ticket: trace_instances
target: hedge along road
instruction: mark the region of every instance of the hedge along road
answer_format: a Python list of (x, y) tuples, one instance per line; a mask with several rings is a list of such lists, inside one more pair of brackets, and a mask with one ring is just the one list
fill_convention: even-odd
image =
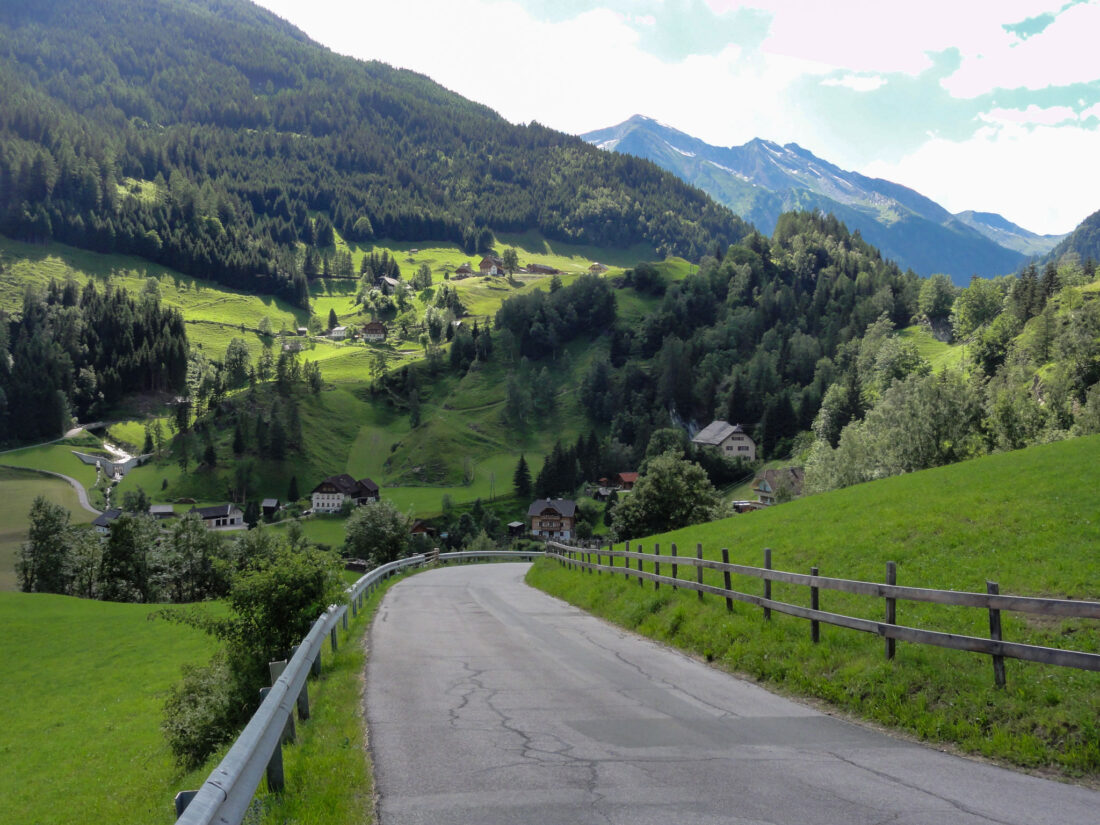
[(438, 569), (402, 581), (388, 592), (373, 623), (367, 677), (367, 707), (382, 825), (474, 823), (620, 823), (624, 825), (722, 823), (957, 825), (1008, 823), (1023, 825), (1096, 825), (1100, 793), (1017, 773), (898, 740), (822, 714), (609, 625), (523, 584), (527, 564), (492, 564)]

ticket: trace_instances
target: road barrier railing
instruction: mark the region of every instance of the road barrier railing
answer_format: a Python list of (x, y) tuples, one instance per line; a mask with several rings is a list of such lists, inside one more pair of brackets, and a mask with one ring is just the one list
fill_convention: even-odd
[(260, 706), (225, 756), (199, 790), (179, 792), (175, 798), (177, 825), (240, 825), (249, 809), (261, 780), (266, 774), (270, 791), (283, 789), (282, 744), (294, 738), (293, 709), (297, 707), (299, 721), (309, 718), (307, 676), (320, 674), (321, 652), (326, 634), (334, 652), (338, 647), (338, 627), (348, 628), (348, 611), (354, 617), (362, 607), (367, 597), (389, 577), (403, 570), (437, 562), (496, 560), (504, 558), (530, 561), (544, 552), (495, 551), (440, 553), (436, 550), (429, 554), (421, 554), (397, 560), (378, 567), (365, 574), (349, 587), (347, 603), (331, 606), (316, 620), (308, 634), (295, 649), (289, 661), (271, 663), (273, 685), (261, 691), (262, 700)]
[[(1002, 640), (1000, 611), (1012, 611), (1051, 617), (1100, 619), (1100, 602), (1094, 601), (1000, 595), (997, 583), (987, 582), (987, 593), (931, 589), (896, 585), (896, 563), (886, 563), (886, 582), (869, 582), (820, 576), (815, 566), (808, 575), (772, 569), (770, 549), (765, 549), (763, 568), (729, 563), (728, 549), (721, 549), (722, 561), (703, 558), (702, 544), (696, 545), (694, 554), (680, 555), (674, 543), (666, 556), (656, 544), (652, 553), (630, 550), (630, 542), (624, 542), (625, 550), (613, 550), (611, 545), (593, 550), (581, 549), (550, 541), (545, 552), (567, 567), (599, 573), (622, 574), (644, 586), (645, 582), (696, 591), (701, 601), (705, 593), (725, 598), (727, 610), (732, 610), (734, 601), (761, 607), (766, 620), (775, 611), (811, 621), (811, 641), (818, 643), (820, 622), (884, 637), (886, 659), (894, 658), (896, 640), (986, 654), (992, 657), (995, 684), (1005, 686), (1004, 657), (1100, 672), (1100, 654)], [(897, 625), (896, 610), (899, 600), (986, 609), (989, 613), (990, 638), (986, 638)], [(821, 589), (882, 598), (884, 602), (884, 622), (819, 610)], [(772, 599), (772, 581), (810, 588), (810, 608)], [(762, 580), (762, 595), (732, 590), (731, 574)], [(705, 568), (723, 573), (723, 587), (703, 582)], [(679, 568), (694, 568), (694, 577), (682, 577)], [(671, 575), (661, 575), (662, 563), (671, 567)], [(623, 566), (616, 566), (616, 559), (623, 559)], [(652, 571), (642, 569), (646, 563)]]

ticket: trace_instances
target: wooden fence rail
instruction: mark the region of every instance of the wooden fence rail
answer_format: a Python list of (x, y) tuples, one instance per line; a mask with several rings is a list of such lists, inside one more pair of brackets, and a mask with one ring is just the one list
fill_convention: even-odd
[[(987, 593), (981, 593), (900, 586), (895, 583), (896, 564), (888, 562), (885, 584), (820, 576), (815, 566), (809, 575), (771, 569), (771, 552), (766, 548), (764, 568), (728, 563), (728, 549), (722, 549), (722, 561), (702, 558), (702, 545), (696, 545), (696, 555), (678, 555), (676, 545), (671, 545), (670, 554), (675, 560), (671, 576), (660, 575), (661, 554), (658, 547), (653, 554), (637, 551), (604, 548), (586, 554), (561, 543), (547, 542), (547, 554), (572, 568), (598, 572), (620, 572), (644, 585), (644, 581), (697, 591), (700, 600), (705, 593), (723, 597), (730, 611), (734, 600), (762, 608), (767, 620), (773, 611), (810, 620), (812, 641), (819, 641), (819, 622), (878, 635), (886, 640), (886, 658), (894, 658), (896, 640), (988, 654), (993, 658), (995, 682), (1002, 687), (1005, 683), (1003, 657), (1100, 672), (1100, 654), (1005, 641), (1001, 638), (1000, 612), (1005, 610), (1047, 616), (1100, 619), (1100, 602), (1001, 595), (995, 582), (987, 582)], [(896, 624), (896, 604), (899, 600), (986, 609), (990, 616), (990, 638), (921, 629)], [(818, 608), (821, 589), (882, 598), (885, 602), (883, 622), (824, 611)], [(810, 608), (770, 598), (772, 581), (810, 588)], [(763, 595), (742, 592), (731, 588), (731, 574), (760, 579), (763, 583)], [(723, 573), (724, 587), (703, 583), (704, 568)], [(680, 567), (696, 567), (696, 576), (678, 577)], [(651, 563), (654, 572), (643, 571), (643, 563)], [(624, 559), (621, 568), (616, 565), (616, 559)]]

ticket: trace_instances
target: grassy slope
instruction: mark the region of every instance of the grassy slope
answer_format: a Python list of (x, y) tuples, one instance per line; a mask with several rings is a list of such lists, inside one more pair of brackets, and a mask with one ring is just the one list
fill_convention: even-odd
[(962, 365), (966, 357), (967, 348), (965, 344), (949, 344), (936, 340), (925, 326), (915, 325), (897, 331), (897, 336), (906, 341), (914, 343), (919, 354), (930, 363), (934, 371), (938, 372), (947, 368), (957, 368)]
[[(822, 575), (882, 581), (887, 560), (898, 562), (898, 584), (984, 592), (986, 579), (998, 581), (1003, 593), (1100, 599), (1096, 562), (1100, 533), (1095, 501), (1100, 435), (985, 457), (961, 464), (866, 484), (646, 540), (647, 550), (658, 540), (665, 554), (673, 541), (686, 553), (702, 542), (707, 557), (718, 558), (721, 546), (730, 547), (732, 561), (761, 566), (763, 547), (772, 547), (774, 568), (804, 572), (816, 564)], [(944, 742), (1020, 765), (1100, 780), (1100, 674), (1007, 660), (1008, 689), (995, 690), (988, 657), (901, 643), (894, 663), (884, 661), (882, 639), (823, 625), (821, 645), (810, 645), (807, 622), (777, 614), (765, 625), (758, 610), (738, 605), (728, 616), (721, 600), (709, 597), (699, 606), (694, 593), (655, 592), (619, 578), (581, 576), (541, 562), (529, 577), (533, 583), (611, 619), (789, 691), (822, 699), (839, 707), (931, 741)], [(1100, 652), (1100, 628), (1086, 620), (1050, 621), (1003, 613), (1005, 639)], [(987, 616), (983, 611), (899, 602), (899, 623), (987, 637)], [(881, 620), (882, 601), (821, 591), (822, 609)], [(809, 605), (806, 589), (774, 585), (775, 598)], [(734, 588), (760, 593), (760, 581), (734, 578)]]
[(80, 506), (75, 491), (68, 483), (58, 479), (42, 476), (32, 472), (0, 468), (0, 591), (13, 591), (18, 589), (15, 572), (15, 564), (20, 548), (27, 538), (28, 525), (27, 516), (34, 499), (40, 495), (52, 502), (68, 508), (72, 515), (71, 523), (89, 523), (95, 516)]
[(152, 606), (95, 602), (42, 594), (0, 593), (0, 657), (5, 663), (0, 688), (0, 753), (5, 768), (0, 773), (0, 791), (6, 823), (172, 822), (172, 798), (179, 789), (201, 785), (202, 775), (179, 776), (158, 726), (166, 688), (178, 678), (182, 663), (206, 661), (213, 648), (210, 638), (196, 630), (146, 618)]

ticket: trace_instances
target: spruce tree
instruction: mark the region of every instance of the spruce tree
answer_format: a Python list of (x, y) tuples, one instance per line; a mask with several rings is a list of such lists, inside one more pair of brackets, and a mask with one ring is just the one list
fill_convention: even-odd
[(513, 482), (516, 495), (522, 501), (530, 499), (532, 488), (532, 480), (529, 468), (525, 460), (525, 456), (522, 453), (514, 473)]
[(297, 477), (293, 475), (290, 481), (287, 495), (288, 501), (292, 503), (298, 501), (300, 498)]

